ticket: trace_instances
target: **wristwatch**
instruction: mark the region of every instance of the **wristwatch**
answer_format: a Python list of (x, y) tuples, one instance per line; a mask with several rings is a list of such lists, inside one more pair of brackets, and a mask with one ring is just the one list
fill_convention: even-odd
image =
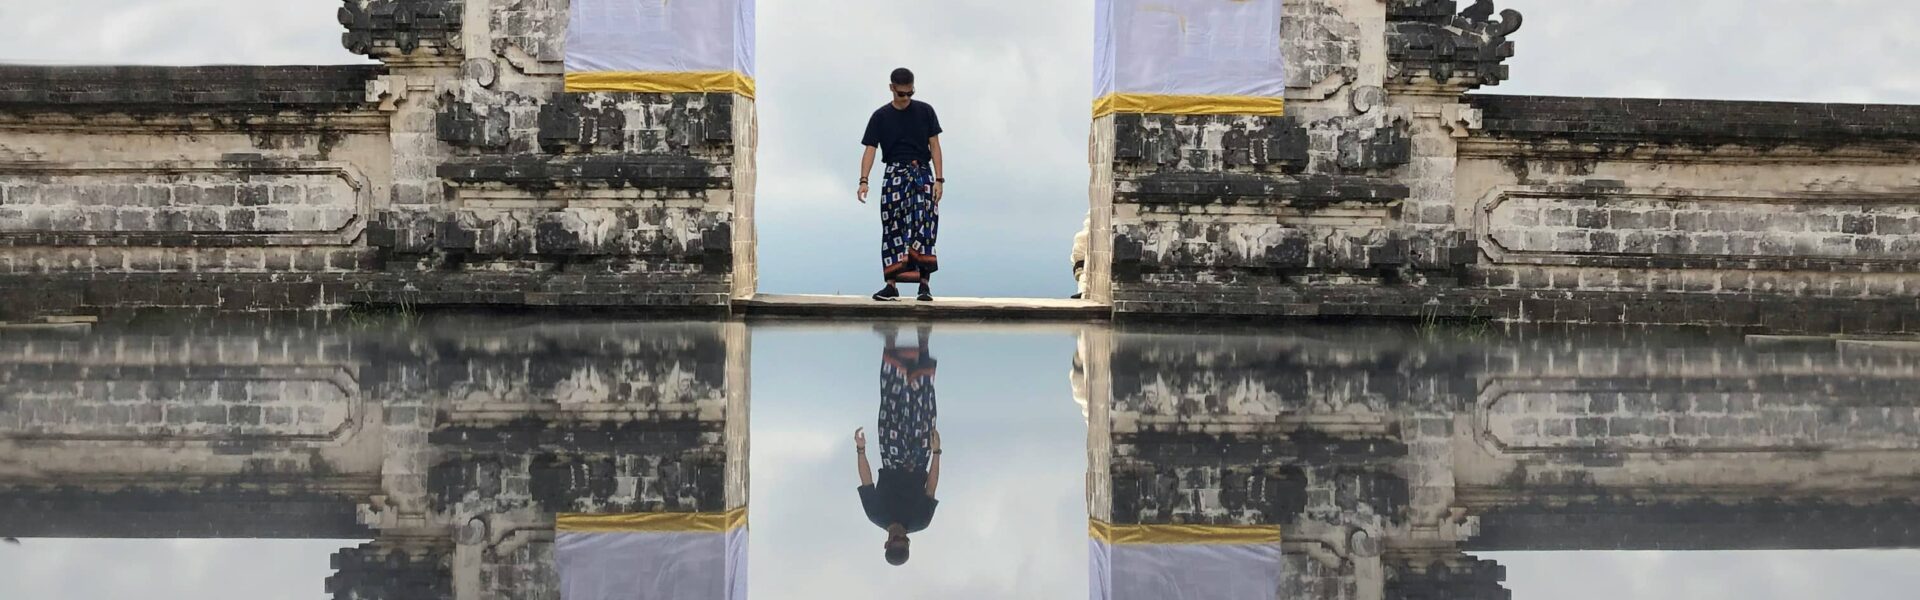
[(942, 450), (936, 449), (931, 452), (931, 453), (937, 455), (942, 453)]
[(942, 183), (942, 185), (945, 181), (946, 180), (942, 177), (943, 178), (936, 178), (935, 181), (937, 183)]

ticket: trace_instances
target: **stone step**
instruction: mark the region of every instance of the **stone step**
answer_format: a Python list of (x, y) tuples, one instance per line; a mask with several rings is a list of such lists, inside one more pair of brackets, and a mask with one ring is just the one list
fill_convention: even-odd
[(1030, 298), (993, 298), (937, 297), (933, 302), (920, 302), (907, 297), (898, 301), (882, 302), (859, 296), (758, 294), (748, 299), (734, 301), (734, 311), (748, 316), (902, 318), (976, 318), (1006, 320), (1097, 321), (1111, 319), (1111, 305), (1085, 300)]

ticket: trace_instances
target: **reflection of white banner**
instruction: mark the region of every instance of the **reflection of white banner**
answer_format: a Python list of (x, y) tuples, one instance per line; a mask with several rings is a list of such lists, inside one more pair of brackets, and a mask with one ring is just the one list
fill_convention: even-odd
[(555, 557), (563, 600), (634, 600), (664, 598), (679, 599), (746, 600), (747, 561), (745, 508), (722, 513), (658, 513), (601, 515), (561, 514), (556, 522)]
[(728, 92), (753, 96), (754, 32), (754, 0), (572, 0), (566, 45), (566, 90), (572, 92), (615, 91), (652, 92)]
[(1096, 0), (1095, 117), (1115, 112), (1193, 114), (1282, 114), (1284, 104), (1284, 68), (1281, 50), (1282, 0)]
[(1149, 525), (1116, 525), (1090, 520), (1090, 587), (1092, 600), (1270, 600), (1279, 596), (1282, 572), (1282, 553), (1280, 531), (1276, 526)]

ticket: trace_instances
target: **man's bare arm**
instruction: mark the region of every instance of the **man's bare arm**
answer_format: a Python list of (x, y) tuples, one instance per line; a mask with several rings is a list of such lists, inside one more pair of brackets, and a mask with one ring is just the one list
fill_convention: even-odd
[(933, 198), (937, 202), (943, 197), (943, 184), (937, 181), (944, 177), (944, 167), (943, 154), (938, 136), (932, 136), (929, 140), (935, 181)]
[(925, 492), (928, 498), (936, 498), (936, 491), (939, 484), (941, 456), (940, 454), (933, 454), (931, 460)]
[(940, 434), (936, 428), (931, 434), (930, 448), (932, 452), (925, 491), (928, 498), (935, 498), (939, 480), (941, 456)]
[(877, 149), (875, 146), (866, 146), (862, 158), (859, 174), (859, 178), (862, 182), (859, 186), (857, 197), (861, 203), (865, 203), (868, 192), (868, 184), (864, 182), (868, 178), (874, 163)]
[(864, 433), (864, 428), (857, 428), (855, 434), (857, 461), (860, 483), (862, 487), (873, 485), (873, 478), (868, 460), (865, 451), (866, 439)]

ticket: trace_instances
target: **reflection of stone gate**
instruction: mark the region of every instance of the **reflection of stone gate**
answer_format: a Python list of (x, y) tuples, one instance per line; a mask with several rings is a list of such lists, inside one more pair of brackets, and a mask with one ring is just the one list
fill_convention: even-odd
[(166, 337), (116, 333), (84, 338), (9, 336), (0, 343), (0, 507), (0, 535), (23, 537), (193, 537), (372, 538), (372, 542), (337, 553), (327, 589), (342, 599), (557, 598), (552, 551), (556, 512), (723, 512), (746, 505), (746, 341), (742, 325), (628, 326), (528, 326), (483, 334), (456, 332), (415, 338), (296, 330), (263, 336), (248, 328)]
[(1812, 349), (1760, 352), (1733, 344), (1664, 343), (1637, 336), (1541, 336), (1531, 340), (1438, 344), (1389, 332), (1303, 331), (1296, 337), (1260, 337), (1090, 333), (1082, 342), (1090, 404), (1090, 511), (1116, 523), (1278, 524), (1286, 534), (1284, 598), (1506, 598), (1503, 567), (1465, 551), (1523, 550), (1919, 548), (1920, 406), (1908, 391), (1920, 382), (1920, 356)]
[[(1543, 335), (1448, 345), (1389, 331), (1296, 330), (1288, 335), (1183, 335), (1091, 328), (1082, 335), (1079, 382), (1089, 419), (1089, 511), (1117, 524), (1276, 524), (1285, 532), (1283, 592), (1303, 598), (1501, 598), (1502, 568), (1467, 551), (1544, 549), (1920, 548), (1920, 406), (1910, 392), (1920, 378), (1920, 355), (1812, 348), (1760, 351), (1732, 344), (1603, 335)], [(0, 537), (372, 537), (372, 542), (338, 553), (329, 589), (338, 598), (556, 598), (552, 540), (555, 512), (718, 512), (746, 505), (749, 338), (744, 324), (546, 324), (475, 331), (465, 328), (411, 334), (207, 327), (178, 336), (109, 330), (86, 338), (13, 334), (0, 339), (0, 508)]]
[[(1483, 316), (1515, 321), (1743, 325), (1785, 330), (1913, 331), (1920, 327), (1920, 289), (1911, 265), (1920, 248), (1920, 211), (1910, 199), (1920, 148), (1920, 110), (1913, 107), (1487, 96), (1467, 92), (1505, 80), (1520, 17), (1441, 0), (1302, 0), (1287, 2), (1282, 39), (1288, 116), (1121, 114), (1095, 119), (1091, 134), (1092, 296), (1121, 313), (1287, 316)], [(565, 3), (516, 0), (345, 0), (346, 47), (382, 61), (382, 66), (187, 68), (0, 68), (0, 316), (132, 306), (190, 306), (250, 309), (337, 307), (349, 302), (723, 308), (754, 294), (754, 101), (739, 94), (562, 93)]]

